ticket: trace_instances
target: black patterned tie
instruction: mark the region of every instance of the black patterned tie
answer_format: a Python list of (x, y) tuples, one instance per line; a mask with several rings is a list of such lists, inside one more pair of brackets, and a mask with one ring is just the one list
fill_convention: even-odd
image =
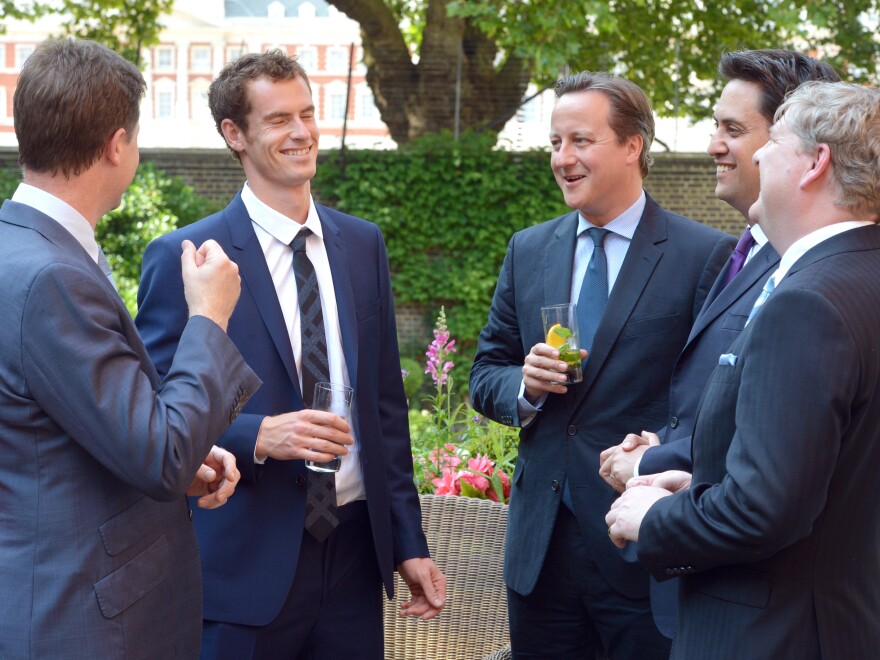
[[(293, 251), (293, 268), (297, 285), (300, 325), (301, 347), (301, 370), (303, 401), (307, 406), (311, 405), (316, 382), (330, 382), (327, 345), (318, 282), (314, 268), (306, 253), (306, 239), (313, 232), (304, 226), (291, 243)], [(338, 524), (335, 481), (335, 474), (308, 470), (305, 528), (317, 541), (323, 542)]]

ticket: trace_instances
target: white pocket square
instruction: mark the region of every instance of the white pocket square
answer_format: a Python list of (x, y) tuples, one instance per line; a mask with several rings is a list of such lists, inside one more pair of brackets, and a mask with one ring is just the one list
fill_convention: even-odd
[(729, 353), (720, 355), (718, 365), (724, 365), (735, 366), (738, 356)]

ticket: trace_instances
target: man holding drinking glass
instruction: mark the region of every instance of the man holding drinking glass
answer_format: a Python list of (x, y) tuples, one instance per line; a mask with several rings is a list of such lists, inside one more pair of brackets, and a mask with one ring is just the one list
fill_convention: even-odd
[[(413, 596), (401, 613), (427, 619), (439, 613), (445, 602), (445, 579), (429, 557), (413, 478), (406, 403), (401, 379), (387, 257), (381, 233), (375, 225), (313, 203), (309, 183), (315, 174), (319, 134), (308, 76), (294, 59), (275, 49), (264, 54), (247, 54), (227, 65), (210, 87), (209, 102), (218, 130), (246, 173), (247, 183), (225, 210), (153, 242), (145, 252), (137, 324), (160, 372), (166, 369), (185, 320), (184, 301), (172, 257), (182, 238), (211, 237), (223, 246), (239, 267), (244, 285), (237, 309), (230, 320), (229, 335), (266, 384), (219, 443), (237, 456), (242, 476), (235, 505), (221, 518), (194, 517), (201, 548), (206, 600), (202, 658), (379, 658), (383, 657), (381, 583), (391, 596), (395, 568), (409, 585)], [(323, 381), (354, 389), (350, 419), (310, 408), (316, 383)], [(342, 456), (340, 472), (319, 474), (306, 469), (306, 461), (326, 462)]]

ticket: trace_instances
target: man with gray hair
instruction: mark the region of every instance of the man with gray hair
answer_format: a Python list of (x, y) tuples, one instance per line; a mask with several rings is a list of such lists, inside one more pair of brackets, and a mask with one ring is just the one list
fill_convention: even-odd
[(880, 506), (875, 485), (880, 458), (880, 318), (880, 184), (875, 167), (880, 158), (880, 90), (841, 83), (805, 83), (777, 111), (769, 142), (754, 155), (760, 171), (760, 195), (750, 212), (781, 256), (780, 266), (768, 280), (740, 337), (720, 359), (705, 390), (693, 437), (694, 475), (674, 471), (635, 480), (605, 518), (614, 541), (639, 540), (639, 558), (659, 580), (681, 574), (680, 618), (673, 658), (873, 657), (880, 646), (880, 595), (875, 586), (880, 576)]

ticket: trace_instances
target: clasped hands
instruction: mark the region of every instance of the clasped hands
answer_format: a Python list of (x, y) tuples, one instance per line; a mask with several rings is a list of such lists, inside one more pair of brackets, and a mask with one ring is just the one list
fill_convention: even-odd
[(690, 487), (691, 475), (686, 472), (674, 470), (657, 474), (634, 477), (635, 467), (647, 449), (660, 444), (660, 438), (654, 433), (643, 431), (640, 435), (628, 434), (620, 445), (610, 447), (601, 453), (599, 473), (605, 481), (621, 495), (612, 505), (605, 519), (609, 529), (609, 536), (615, 545), (622, 548), (627, 541), (637, 541), (642, 520), (653, 504), (660, 499)]

